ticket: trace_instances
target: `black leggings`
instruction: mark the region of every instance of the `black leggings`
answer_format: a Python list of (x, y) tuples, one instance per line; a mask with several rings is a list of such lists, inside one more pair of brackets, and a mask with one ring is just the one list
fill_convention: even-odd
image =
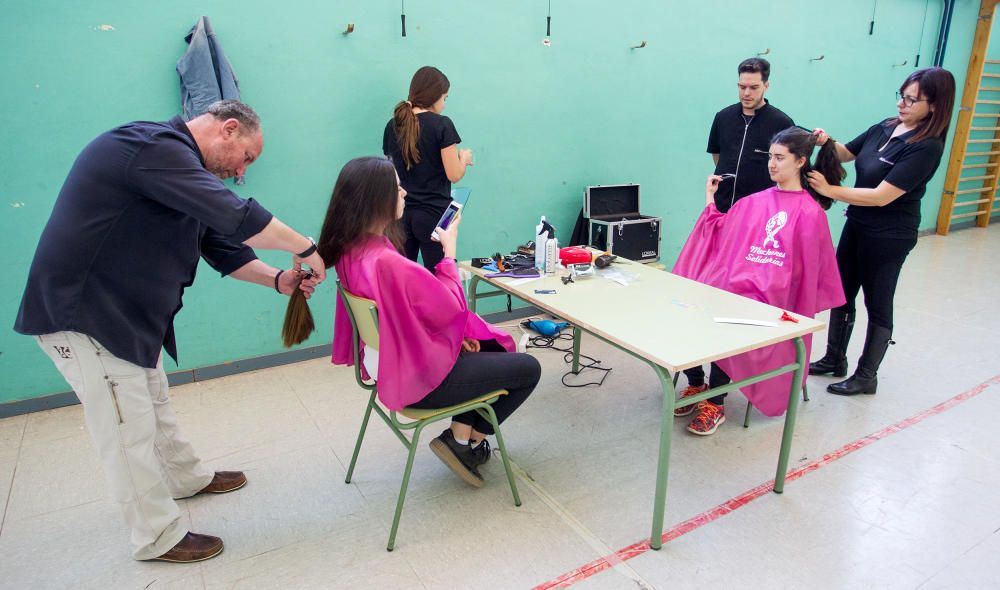
[(901, 268), (908, 254), (916, 244), (916, 238), (887, 238), (868, 235), (849, 220), (842, 231), (836, 254), (839, 270), (847, 303), (837, 309), (846, 313), (853, 313), (856, 309), (855, 302), (859, 289), (863, 291), (869, 322), (891, 330), (893, 326), (893, 300)]
[(443, 249), (440, 243), (432, 240), (431, 235), (445, 210), (433, 211), (408, 205), (404, 209), (402, 222), (405, 233), (404, 251), (407, 258), (417, 262), (418, 254), (422, 256), (423, 265), (433, 273), (435, 267), (444, 257)]
[[(709, 387), (710, 389), (731, 383), (731, 379), (714, 361), (711, 365), (711, 370), (709, 378)], [(697, 366), (683, 371), (687, 378), (689, 385), (698, 386), (704, 385), (705, 381), (705, 374), (702, 366)], [(728, 394), (723, 392), (723, 394), (709, 398), (709, 401), (717, 405), (723, 405)]]
[[(476, 353), (461, 352), (454, 367), (442, 383), (421, 400), (409, 407), (424, 408), (437, 408), (451, 406), (499, 389), (506, 389), (509, 393), (501, 396), (492, 405), (499, 424), (505, 421), (527, 398), (539, 382), (541, 374), (540, 364), (533, 356), (523, 353), (507, 353), (495, 340), (481, 341), (481, 351)], [(486, 434), (494, 434), (494, 428), (474, 410), (453, 417), (454, 421), (472, 426), (476, 431)]]

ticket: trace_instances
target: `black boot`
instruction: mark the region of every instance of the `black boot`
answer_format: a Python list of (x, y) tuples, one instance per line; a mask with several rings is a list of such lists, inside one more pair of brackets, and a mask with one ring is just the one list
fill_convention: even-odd
[(853, 376), (844, 381), (832, 384), (827, 387), (828, 392), (839, 395), (875, 394), (877, 389), (877, 371), (883, 359), (888, 347), (892, 342), (890, 329), (870, 323), (869, 321), (864, 349), (858, 363), (858, 367)]
[(831, 311), (828, 332), (828, 338), (827, 351), (824, 357), (818, 361), (810, 364), (809, 369), (809, 375), (822, 375), (831, 374), (836, 377), (846, 376), (848, 366), (846, 354), (847, 345), (851, 335), (855, 321), (855, 312), (846, 312), (835, 309)]

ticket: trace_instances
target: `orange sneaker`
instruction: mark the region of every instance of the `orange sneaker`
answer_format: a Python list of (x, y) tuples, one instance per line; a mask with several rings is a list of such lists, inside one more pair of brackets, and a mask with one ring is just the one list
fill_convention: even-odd
[[(689, 386), (682, 390), (680, 395), (679, 400), (706, 391), (709, 387), (704, 384), (699, 386)], [(695, 404), (675, 408), (673, 413), (675, 417), (682, 417), (690, 415), (695, 410)]]
[(706, 400), (699, 403), (697, 407), (698, 413), (692, 421), (687, 427), (688, 431), (694, 434), (702, 436), (707, 436), (713, 434), (721, 424), (725, 422), (724, 406), (714, 404)]

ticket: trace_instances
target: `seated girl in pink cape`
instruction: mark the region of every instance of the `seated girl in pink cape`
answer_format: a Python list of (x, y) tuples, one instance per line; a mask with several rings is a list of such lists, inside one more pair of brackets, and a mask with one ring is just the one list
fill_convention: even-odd
[[(354, 295), (375, 300), (379, 313), (379, 351), (364, 347), (361, 362), (368, 375), (377, 379), (380, 403), (395, 411), (404, 407), (435, 408), (453, 405), (501, 388), (510, 391), (492, 405), (501, 423), (528, 398), (540, 379), (541, 367), (534, 357), (518, 352), (511, 337), (468, 310), (455, 259), (459, 224), (457, 218), (447, 230), (437, 229), (445, 258), (431, 272), (400, 254), (402, 232), (398, 222), (403, 213), (405, 194), (391, 160), (366, 156), (346, 163), (336, 182), (317, 246), (326, 264), (333, 265), (344, 288)], [(487, 435), (494, 433), (491, 425), (474, 412), (454, 416), (451, 426), (429, 444), (434, 453), (463, 480), (476, 487), (484, 485), (478, 467), (491, 457)], [(354, 365), (351, 327), (347, 311), (338, 297), (333, 340), (333, 364)]]
[[(709, 176), (706, 186), (706, 206), (682, 250), (672, 273), (809, 317), (845, 302), (825, 210), (830, 207), (831, 200), (813, 192), (806, 180), (806, 174), (815, 168), (832, 184), (839, 184), (845, 173), (834, 151), (824, 146), (820, 151), (814, 168), (809, 160), (817, 139), (811, 132), (791, 126), (775, 135), (769, 149), (768, 170), (776, 186), (739, 200), (727, 214), (720, 213), (715, 206), (713, 197), (722, 176)], [(716, 387), (794, 362), (794, 344), (789, 341), (717, 361), (712, 364), (709, 386)], [(788, 373), (741, 389), (753, 405), (766, 415), (777, 416), (786, 411), (792, 374)], [(697, 435), (710, 435), (725, 421), (724, 394), (674, 411), (676, 416), (698, 413), (686, 429)], [(684, 390), (681, 398), (707, 390), (702, 386)], [(804, 339), (808, 360), (812, 337), (807, 335)]]

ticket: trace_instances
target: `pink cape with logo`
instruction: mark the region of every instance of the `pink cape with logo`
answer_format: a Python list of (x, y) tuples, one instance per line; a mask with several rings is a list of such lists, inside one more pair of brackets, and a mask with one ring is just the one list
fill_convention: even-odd
[[(446, 257), (436, 266), (434, 274), (399, 254), (387, 238), (373, 237), (349, 250), (336, 265), (337, 274), (344, 287), (352, 294), (374, 300), (379, 312), (378, 394), (383, 405), (392, 410), (399, 410), (422, 399), (444, 381), (458, 358), (463, 338), (495, 340), (509, 352), (516, 351), (516, 346), (509, 334), (495, 328), (469, 310), (455, 260)], [(332, 363), (350, 366), (354, 364), (351, 323), (342, 300), (338, 297), (335, 316)]]
[[(783, 191), (775, 187), (740, 199), (727, 214), (720, 213), (713, 203), (705, 208), (685, 244), (672, 273), (715, 287), (809, 317), (821, 311), (842, 305), (845, 301), (826, 213), (806, 191)], [(717, 361), (718, 365), (735, 381), (795, 362), (794, 343), (788, 341)], [(792, 375), (788, 373), (740, 389), (753, 405), (767, 416), (780, 416), (787, 408)], [(811, 346), (811, 335), (803, 338), (808, 362)]]

